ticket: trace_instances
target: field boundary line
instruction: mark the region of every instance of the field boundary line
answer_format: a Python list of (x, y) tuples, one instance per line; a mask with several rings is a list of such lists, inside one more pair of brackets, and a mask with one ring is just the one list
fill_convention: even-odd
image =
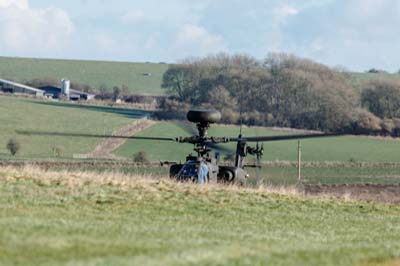
[[(328, 162), (309, 162), (305, 161), (307, 162), (302, 162), (302, 167), (308, 167), (312, 168), (312, 167), (316, 168), (321, 167), (340, 167), (359, 168), (363, 167), (374, 168), (378, 167), (387, 168), (400, 168), (400, 162)], [(263, 162), (262, 165), (268, 167), (297, 167), (297, 161), (266, 161), (268, 162)]]
[[(61, 160), (57, 161), (51, 160), (0, 160), (0, 166), (21, 166), (34, 165), (47, 167), (56, 166), (82, 166), (86, 165), (91, 166), (107, 166), (112, 167), (127, 166), (138, 167), (140, 166), (157, 167), (161, 166), (160, 162), (156, 161), (144, 164), (133, 162), (131, 159), (122, 157), (117, 159), (99, 160), (92, 159), (78, 160), (70, 159), (72, 160)], [(306, 168), (359, 168), (363, 167), (370, 168), (400, 168), (400, 163), (395, 162), (391, 163), (379, 163), (363, 162), (359, 163), (339, 162), (305, 162), (301, 165)], [(269, 162), (263, 162), (262, 166), (267, 167), (297, 167), (297, 162), (285, 161), (271, 161)], [(230, 162), (222, 162), (221, 165), (232, 165)]]

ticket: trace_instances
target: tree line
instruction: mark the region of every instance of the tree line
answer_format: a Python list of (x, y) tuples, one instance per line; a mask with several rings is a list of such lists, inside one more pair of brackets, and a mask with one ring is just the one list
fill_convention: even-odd
[(335, 132), (339, 132), (398, 135), (400, 131), (400, 84), (392, 81), (374, 81), (363, 84), (362, 93), (357, 92), (343, 73), (319, 63), (284, 53), (271, 53), (262, 60), (258, 60), (248, 55), (234, 55), (220, 54), (203, 58), (187, 59), (179, 64), (171, 65), (163, 76), (162, 87), (168, 91), (170, 97), (161, 103), (165, 116), (172, 116), (183, 117), (185, 111), (190, 107), (197, 106), (221, 110), (224, 123), (239, 123), (240, 120), (249, 125), (290, 127)]

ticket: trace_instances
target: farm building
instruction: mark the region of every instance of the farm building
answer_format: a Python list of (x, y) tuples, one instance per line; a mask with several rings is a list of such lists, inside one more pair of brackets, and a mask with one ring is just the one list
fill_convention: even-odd
[(59, 99), (60, 97), (65, 95), (69, 100), (74, 101), (85, 101), (94, 99), (95, 95), (93, 94), (83, 92), (72, 89), (70, 89), (70, 84), (69, 80), (62, 80), (62, 86), (61, 88), (53, 86), (44, 86), (39, 88), (39, 89), (7, 80), (0, 79), (0, 92), (7, 93), (19, 94), (23, 94), (43, 97), (43, 96), (56, 99)]
[(6, 93), (22, 94), (26, 94), (34, 96), (44, 96), (44, 92), (42, 90), (38, 89), (11, 81), (0, 79), (0, 91)]
[(95, 95), (93, 94), (83, 92), (72, 89), (68, 89), (67, 93), (62, 90), (64, 89), (54, 86), (44, 86), (39, 88), (40, 90), (44, 91), (44, 94), (49, 97), (56, 99), (58, 99), (62, 96), (66, 94), (70, 101), (86, 101), (94, 99)]

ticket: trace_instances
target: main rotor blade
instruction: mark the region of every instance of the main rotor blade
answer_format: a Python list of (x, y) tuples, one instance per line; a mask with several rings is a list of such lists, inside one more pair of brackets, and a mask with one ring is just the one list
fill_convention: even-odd
[(198, 132), (197, 129), (193, 126), (194, 125), (187, 122), (177, 121), (175, 121), (174, 124), (190, 135), (194, 135), (194, 136), (198, 135)]
[(251, 137), (235, 138), (229, 138), (230, 143), (231, 142), (241, 141), (250, 142), (264, 142), (275, 141), (288, 140), (299, 139), (318, 138), (327, 137), (342, 136), (346, 134), (340, 133), (322, 133), (320, 134), (302, 134), (290, 135), (270, 136)]
[(209, 145), (209, 147), (217, 151), (218, 151), (226, 153), (230, 153), (234, 152), (233, 150), (228, 147), (217, 144), (216, 144), (213, 143)]
[(25, 131), (17, 130), (16, 133), (22, 135), (27, 135), (48, 136), (55, 136), (76, 137), (97, 138), (107, 138), (128, 139), (135, 139), (148, 140), (169, 141), (176, 141), (176, 139), (174, 138), (151, 137), (130, 136), (108, 135), (97, 134), (75, 133), (51, 132), (37, 131)]

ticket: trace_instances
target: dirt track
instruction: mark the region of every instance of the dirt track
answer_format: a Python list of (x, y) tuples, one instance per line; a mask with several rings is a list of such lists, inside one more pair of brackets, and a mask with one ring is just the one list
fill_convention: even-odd
[[(119, 158), (115, 155), (111, 153), (118, 148), (126, 142), (126, 139), (108, 138), (103, 141), (98, 145), (97, 145), (93, 151), (88, 154), (88, 158), (98, 158), (115, 159)], [(145, 119), (134, 121), (134, 122), (126, 126), (119, 129), (113, 133), (113, 135), (124, 136), (131, 136), (149, 127), (155, 123), (153, 121)]]
[(313, 196), (325, 196), (323, 195), (331, 196), (339, 198), (347, 198), (359, 200), (380, 202), (387, 203), (400, 203), (400, 185), (394, 185), (372, 184), (338, 184), (336, 185), (307, 185), (305, 188), (305, 194)]

